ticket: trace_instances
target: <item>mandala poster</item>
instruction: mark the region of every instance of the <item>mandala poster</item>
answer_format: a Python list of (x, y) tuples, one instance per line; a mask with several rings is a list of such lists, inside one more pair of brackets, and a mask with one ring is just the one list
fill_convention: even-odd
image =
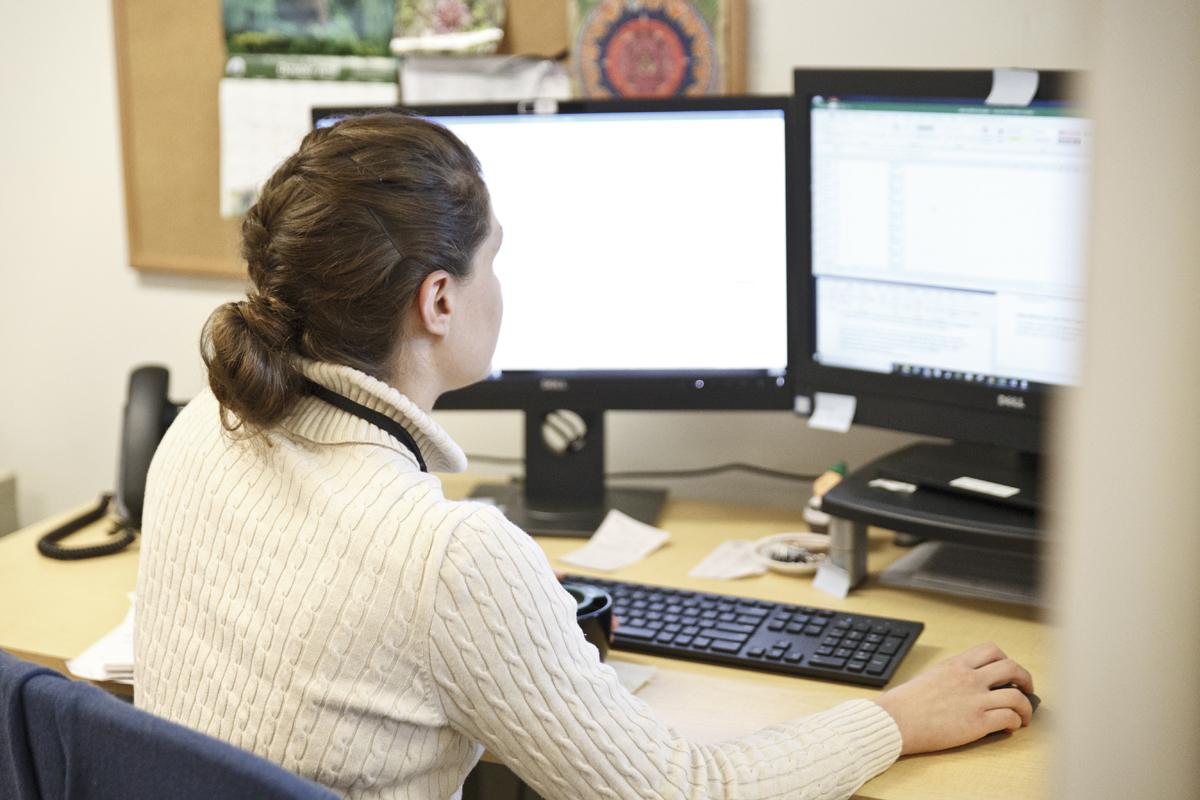
[(570, 30), (572, 71), (579, 95), (587, 97), (659, 97), (722, 94), (736, 89), (741, 70), (733, 52), (741, 28), (742, 0), (571, 0)]

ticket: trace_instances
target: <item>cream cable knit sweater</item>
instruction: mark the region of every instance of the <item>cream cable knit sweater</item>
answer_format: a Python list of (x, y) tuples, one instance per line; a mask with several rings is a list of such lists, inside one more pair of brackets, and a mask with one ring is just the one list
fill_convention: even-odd
[[(488, 505), (445, 500), (437, 477), (419, 472), (411, 454), (388, 434), (315, 398), (305, 398), (264, 443), (227, 438), (220, 425), (216, 400), (207, 390), (188, 405), (168, 432), (153, 461), (146, 498), (136, 621), (137, 705), (259, 754), (352, 798), (454, 798), (485, 746), (546, 798), (843, 798), (896, 760), (901, 738), (890, 715), (863, 699), (714, 746), (684, 740), (620, 685), (575, 623), (574, 601), (560, 587), (538, 545)], [(395, 389), (345, 366), (305, 363), (309, 378), (405, 424), (433, 471), (462, 471), (466, 457), (438, 425)]]

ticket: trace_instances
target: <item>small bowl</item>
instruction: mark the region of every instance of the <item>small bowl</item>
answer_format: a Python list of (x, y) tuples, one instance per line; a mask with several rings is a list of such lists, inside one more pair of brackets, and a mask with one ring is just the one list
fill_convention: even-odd
[(612, 597), (606, 592), (591, 585), (574, 583), (564, 583), (563, 588), (575, 599), (577, 608), (577, 620), (587, 640), (598, 649), (601, 662), (605, 660), (609, 647), (609, 640), (612, 632), (613, 602)]
[(754, 548), (755, 554), (763, 565), (774, 571), (787, 574), (798, 575), (814, 573), (826, 557), (826, 553), (814, 552), (815, 548), (828, 547), (816, 535), (809, 533), (787, 533), (766, 537), (757, 541)]

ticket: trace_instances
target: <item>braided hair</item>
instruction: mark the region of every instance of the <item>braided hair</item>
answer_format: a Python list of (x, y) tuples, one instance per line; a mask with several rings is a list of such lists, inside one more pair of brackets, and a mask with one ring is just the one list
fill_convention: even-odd
[(201, 349), (213, 393), (221, 404), (223, 426), (232, 431), (246, 426), (257, 432), (278, 421), (304, 392), (295, 356), (348, 365), (380, 379), (401, 347), (401, 325), (425, 276), (442, 269), (459, 279), (469, 278), (470, 260), (487, 235), (490, 202), (477, 159), (454, 134), (433, 122), (404, 113), (375, 113), (342, 120), (331, 127), (313, 131), (270, 178), (242, 224), (242, 251), (251, 285), (246, 300), (221, 305), (209, 317), (201, 337)]

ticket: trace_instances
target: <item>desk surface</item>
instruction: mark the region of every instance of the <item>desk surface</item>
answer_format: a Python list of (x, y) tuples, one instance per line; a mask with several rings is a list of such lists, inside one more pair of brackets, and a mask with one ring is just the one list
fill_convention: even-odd
[[(993, 640), (1033, 672), (1043, 703), (1032, 727), (943, 753), (906, 758), (863, 787), (858, 797), (883, 799), (1035, 798), (1047, 796), (1054, 691), (1048, 669), (1050, 630), (1035, 611), (1024, 607), (883, 587), (869, 582), (843, 601), (816, 591), (809, 580), (774, 573), (733, 582), (689, 578), (687, 572), (724, 538), (752, 538), (804, 527), (795, 512), (669, 500), (660, 525), (672, 534), (670, 542), (647, 559), (617, 574), (616, 578), (923, 621), (927, 625), (890, 685), (907, 680), (932, 663), (982, 641)], [(65, 563), (40, 557), (35, 540), (58, 521), (50, 519), (0, 539), (0, 649), (63, 671), (66, 662), (120, 622), (129, 607), (126, 597), (136, 581), (137, 549), (95, 560)], [(879, 690), (619, 652), (613, 658), (657, 666), (657, 674), (638, 694), (668, 722), (695, 740), (712, 742), (748, 733), (762, 727), (820, 710), (847, 699), (876, 697)], [(869, 566), (873, 575), (904, 553), (882, 532), (872, 532)], [(539, 539), (556, 568), (566, 567), (556, 557), (580, 546), (580, 539)], [(463, 476), (444, 476), (448, 496), (463, 496), (473, 481)], [(76, 537), (79, 543), (102, 540), (105, 532), (98, 525)]]

